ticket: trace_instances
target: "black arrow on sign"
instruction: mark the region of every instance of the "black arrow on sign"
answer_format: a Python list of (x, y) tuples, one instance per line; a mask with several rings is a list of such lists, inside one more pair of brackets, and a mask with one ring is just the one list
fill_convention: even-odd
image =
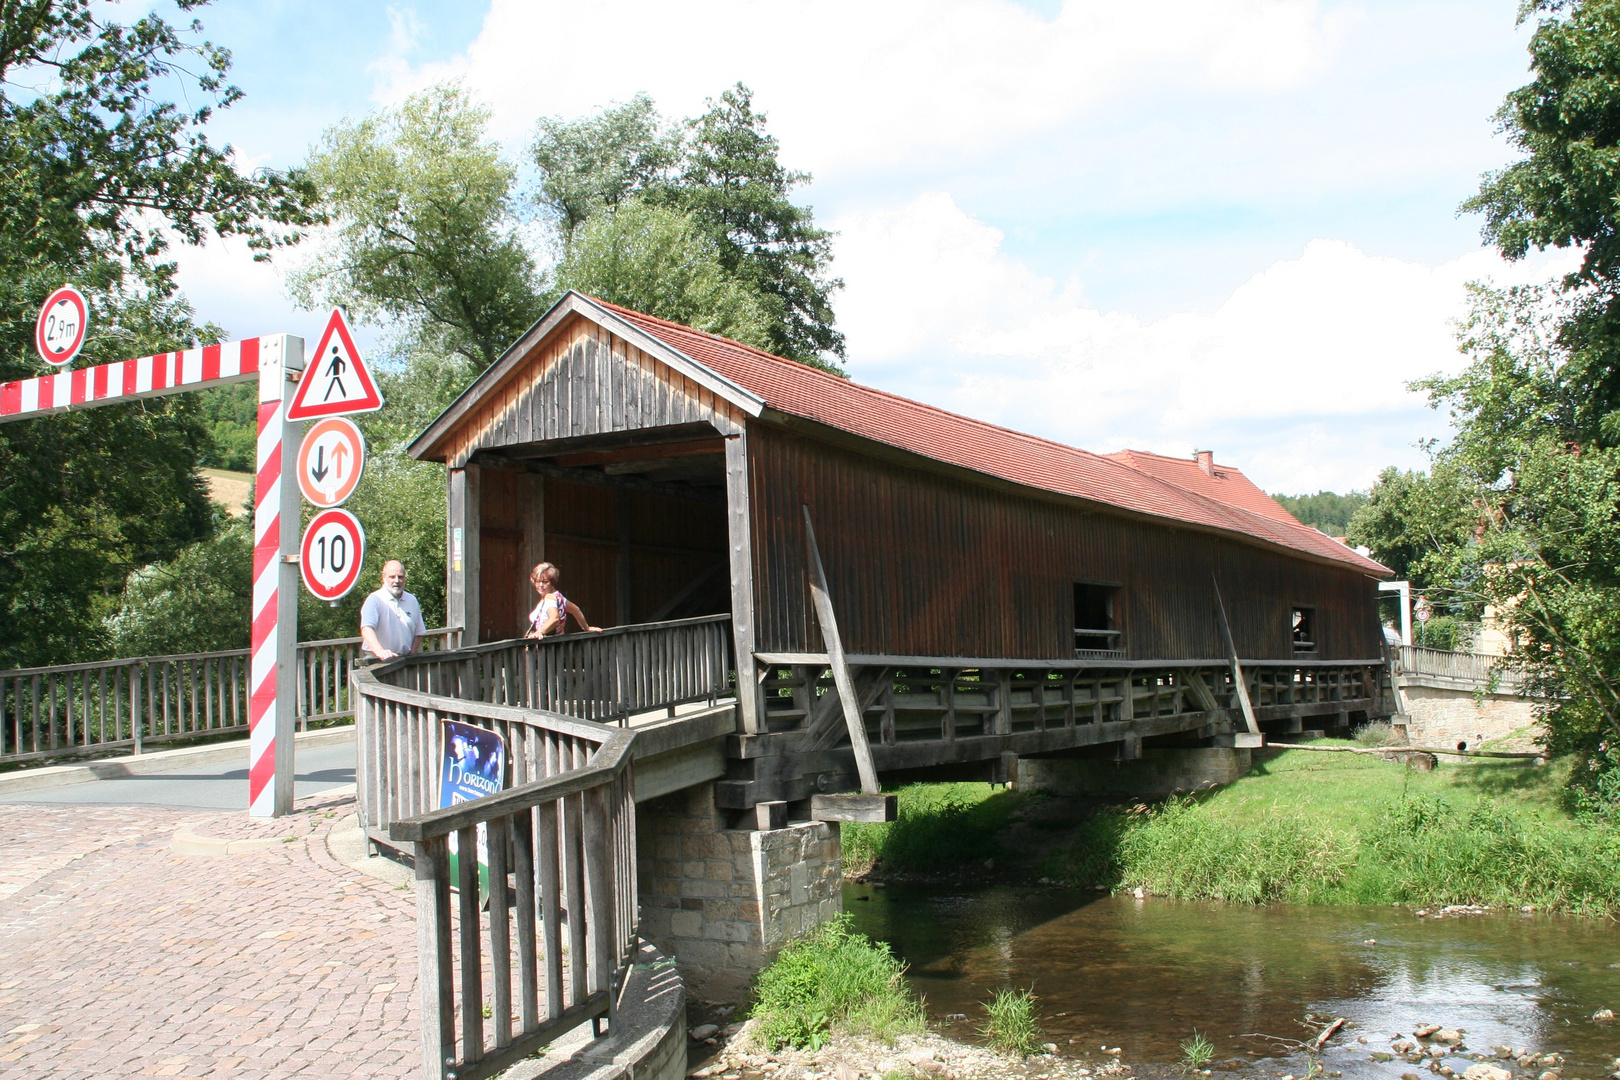
[(315, 467), (310, 470), (310, 474), (317, 483), (323, 481), (329, 470), (324, 464), (324, 446), (318, 446)]

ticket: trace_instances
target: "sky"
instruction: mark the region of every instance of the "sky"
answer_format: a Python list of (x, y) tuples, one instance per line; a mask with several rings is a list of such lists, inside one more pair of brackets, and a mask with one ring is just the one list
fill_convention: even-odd
[[(739, 80), (751, 88), (788, 165), (814, 176), (797, 194), (836, 235), (833, 270), (845, 282), (834, 303), (854, 380), (959, 412), (1103, 453), (1127, 447), (1183, 456), (1207, 448), (1272, 492), (1366, 489), (1384, 467), (1422, 468), (1420, 441), (1447, 435), (1446, 420), (1406, 384), (1463, 365), (1452, 333), (1470, 281), (1543, 281), (1573, 266), (1572, 253), (1552, 251), (1508, 265), (1481, 243), (1479, 217), (1457, 213), (1484, 174), (1514, 157), (1492, 118), (1506, 93), (1526, 81), (1529, 28), (1515, 26), (1516, 0), (1151, 0), (1130, 4), (1075, 0), (597, 0), (426, 0), (414, 3), (218, 0), (200, 12), (208, 37), (232, 49), (243, 100), (213, 122), (247, 166), (288, 167), (302, 160), (327, 126), (390, 106), (432, 83), (456, 78), (493, 110), (491, 133), (520, 165), (540, 116), (582, 117), (646, 91), (667, 118), (687, 117)], [(219, 242), (181, 255), (181, 284), (201, 315), (242, 336), (286, 330), (318, 335), (321, 317), (292, 307), (279, 276), (297, 252), (268, 267)]]

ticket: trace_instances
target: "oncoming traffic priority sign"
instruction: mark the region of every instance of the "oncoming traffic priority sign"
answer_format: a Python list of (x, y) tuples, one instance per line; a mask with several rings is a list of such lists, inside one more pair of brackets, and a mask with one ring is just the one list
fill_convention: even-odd
[(318, 508), (334, 507), (342, 504), (352, 495), (362, 475), (366, 459), (365, 443), (361, 432), (353, 422), (341, 417), (330, 417), (313, 424), (305, 433), (299, 450), (297, 476), (300, 489), (305, 499)]
[(300, 556), (300, 568), (303, 581), (310, 593), (321, 600), (335, 602), (347, 594), (357, 582), (365, 552), (364, 530), (353, 514), (340, 508), (323, 510), (312, 519), (303, 537)]

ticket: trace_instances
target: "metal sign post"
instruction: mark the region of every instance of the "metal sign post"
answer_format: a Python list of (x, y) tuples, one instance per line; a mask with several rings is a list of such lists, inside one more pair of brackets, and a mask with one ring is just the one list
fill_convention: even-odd
[(261, 339), (254, 528), (250, 697), (249, 813), (254, 817), (280, 816), (292, 811), (295, 769), (294, 756), (299, 527), (298, 485), (294, 482), (302, 425), (286, 420), (286, 412), (304, 365), (303, 340), (287, 334)]

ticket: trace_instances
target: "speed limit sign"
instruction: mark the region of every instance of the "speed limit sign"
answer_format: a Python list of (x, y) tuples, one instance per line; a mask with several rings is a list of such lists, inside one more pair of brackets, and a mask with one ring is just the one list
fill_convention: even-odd
[(365, 551), (364, 532), (358, 520), (347, 510), (333, 508), (317, 514), (306, 530), (301, 547), (300, 568), (303, 581), (310, 593), (321, 600), (336, 601), (348, 593), (357, 582)]

